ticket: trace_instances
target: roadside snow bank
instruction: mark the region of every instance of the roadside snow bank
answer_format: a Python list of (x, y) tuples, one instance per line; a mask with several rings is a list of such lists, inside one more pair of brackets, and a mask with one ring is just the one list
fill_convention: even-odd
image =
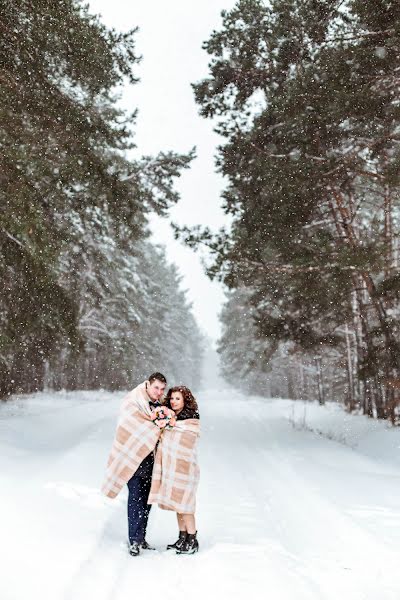
[(350, 447), (365, 455), (386, 463), (390, 463), (400, 467), (400, 428), (394, 427), (388, 422), (371, 419), (364, 415), (352, 414), (347, 413), (340, 404), (329, 402), (321, 407), (317, 402), (289, 401), (278, 401), (287, 402), (288, 417), (295, 429), (308, 430), (322, 436)]

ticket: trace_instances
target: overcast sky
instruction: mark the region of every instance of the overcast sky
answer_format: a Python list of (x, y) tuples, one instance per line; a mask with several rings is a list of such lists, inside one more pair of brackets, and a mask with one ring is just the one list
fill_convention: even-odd
[[(202, 42), (208, 39), (213, 29), (220, 29), (222, 9), (228, 9), (234, 5), (234, 0), (149, 0), (138, 2), (130, 0), (90, 0), (91, 11), (102, 15), (103, 23), (123, 31), (138, 26), (137, 52), (143, 56), (142, 62), (135, 70), (141, 82), (124, 90), (123, 104), (130, 109), (139, 108), (136, 141), (141, 154), (154, 154), (161, 150), (175, 150), (183, 153), (197, 146), (197, 157), (189, 171), (184, 173), (177, 186), (181, 194), (181, 201), (170, 212), (172, 221), (187, 225), (202, 224), (208, 225), (216, 230), (228, 220), (220, 208), (220, 193), (224, 184), (221, 177), (215, 173), (214, 160), (217, 145), (221, 140), (212, 130), (212, 123), (199, 116), (190, 84), (206, 76), (209, 57), (202, 48)], [(202, 329), (215, 340), (221, 332), (218, 317), (224, 298), (223, 286), (206, 278), (198, 255), (173, 240), (168, 219), (153, 219), (152, 224), (155, 240), (166, 245), (168, 258), (177, 264), (183, 277), (183, 284), (193, 305), (193, 311)]]

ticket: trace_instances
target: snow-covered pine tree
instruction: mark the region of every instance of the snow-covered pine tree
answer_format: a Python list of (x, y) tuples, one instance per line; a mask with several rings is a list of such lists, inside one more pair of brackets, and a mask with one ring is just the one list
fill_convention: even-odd
[[(379, 2), (308, 0), (276, 0), (270, 3), (259, 0), (240, 0), (232, 10), (224, 13), (222, 30), (214, 32), (204, 47), (212, 57), (209, 77), (193, 87), (203, 116), (218, 118), (217, 130), (227, 141), (220, 149), (217, 165), (230, 182), (223, 195), (225, 210), (234, 218), (231, 232), (213, 238), (208, 231), (183, 232), (190, 243), (205, 240), (216, 258), (209, 272), (221, 278), (231, 287), (247, 286), (253, 290), (251, 303), (257, 313), (255, 321), (258, 333), (273, 341), (292, 342), (299, 351), (315, 354), (316, 360), (323, 351), (340, 347), (349, 387), (350, 403), (370, 415), (395, 420), (399, 398), (400, 355), (398, 338), (399, 324), (396, 231), (399, 208), (399, 113), (398, 88), (400, 7), (394, 2)], [(351, 329), (352, 343), (342, 332)], [(346, 360), (349, 351), (356, 356)]]
[(112, 233), (112, 227), (106, 232), (104, 216), (101, 220), (102, 235), (86, 232), (78, 236), (82, 245), (72, 246), (61, 266), (63, 286), (73, 291), (79, 307), (79, 319), (78, 328), (81, 343), (79, 347), (70, 346), (67, 339), (50, 358), (47, 364), (46, 385), (55, 388), (80, 389), (127, 389), (144, 379), (150, 370), (160, 370), (166, 373), (170, 381), (199, 384), (202, 353), (201, 337), (175, 268), (167, 263), (163, 249), (155, 247), (146, 238), (130, 243), (126, 241), (121, 248)]
[[(3, 284), (0, 296), (0, 398), (18, 390), (29, 392), (43, 388), (46, 364), (67, 344), (74, 350), (69, 353), (67, 370), (71, 371), (86, 339), (82, 334), (82, 296), (74, 294), (73, 287), (65, 287), (61, 265), (72, 247), (82, 254), (82, 265), (89, 265), (93, 298), (105, 284), (111, 273), (102, 272), (103, 281), (96, 281), (96, 262), (86, 258), (95, 248), (84, 248), (84, 240), (101, 240), (101, 220), (111, 221), (117, 249), (141, 239), (146, 227), (146, 214), (152, 210), (165, 215), (167, 208), (179, 198), (173, 187), (174, 178), (189, 164), (193, 154), (160, 153), (157, 157), (127, 158), (128, 151), (133, 151), (132, 136), (136, 114), (126, 114), (117, 106), (115, 88), (124, 81), (137, 82), (134, 70), (139, 60), (135, 52), (134, 31), (123, 33), (108, 29), (79, 0), (40, 0), (34, 3), (23, 0), (3, 0), (0, 9), (0, 60), (2, 67), (0, 94), (0, 190), (2, 209), (0, 217), (0, 274)], [(82, 276), (79, 268), (75, 277)]]

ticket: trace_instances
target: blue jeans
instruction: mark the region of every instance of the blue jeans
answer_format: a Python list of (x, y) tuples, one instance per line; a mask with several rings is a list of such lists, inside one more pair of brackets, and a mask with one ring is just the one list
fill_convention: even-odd
[(151, 507), (147, 502), (151, 485), (151, 477), (139, 477), (134, 475), (127, 483), (129, 491), (127, 508), (128, 512), (128, 523), (129, 541), (132, 545), (133, 542), (143, 542), (145, 539), (148, 518)]

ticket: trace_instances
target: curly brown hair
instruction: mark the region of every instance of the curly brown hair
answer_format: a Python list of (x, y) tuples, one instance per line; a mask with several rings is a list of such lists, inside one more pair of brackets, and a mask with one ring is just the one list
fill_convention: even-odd
[(188, 387), (184, 386), (176, 386), (169, 389), (165, 400), (165, 404), (170, 408), (172, 407), (170, 403), (172, 394), (175, 392), (179, 392), (182, 394), (184, 402), (184, 408), (188, 408), (198, 412), (198, 405), (192, 393)]

